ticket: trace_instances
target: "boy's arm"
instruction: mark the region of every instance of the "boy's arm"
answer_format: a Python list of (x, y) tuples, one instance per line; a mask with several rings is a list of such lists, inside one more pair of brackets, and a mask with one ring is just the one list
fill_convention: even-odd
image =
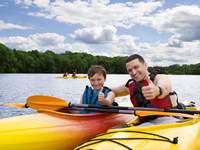
[(110, 91), (105, 99), (104, 94), (101, 90), (98, 97), (98, 99), (101, 105), (112, 105), (113, 101), (114, 101), (115, 95), (113, 91)]

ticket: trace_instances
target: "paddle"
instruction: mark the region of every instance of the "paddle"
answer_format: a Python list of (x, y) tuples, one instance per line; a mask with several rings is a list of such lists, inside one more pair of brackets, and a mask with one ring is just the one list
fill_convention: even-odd
[(70, 103), (62, 99), (51, 96), (46, 96), (38, 95), (34, 95), (36, 96), (32, 96), (28, 97), (26, 105), (29, 107), (30, 107), (37, 110), (38, 109), (42, 109), (40, 108), (44, 109), (57, 110), (67, 107), (69, 107), (69, 105)]
[(34, 96), (28, 97), (26, 107), (30, 107), (37, 110), (41, 109), (60, 110), (58, 109), (69, 108), (86, 108), (81, 110), (85, 110), (89, 111), (108, 112), (117, 113), (132, 114), (136, 114), (141, 116), (154, 115), (168, 115), (177, 116), (188, 117), (188, 115), (186, 114), (182, 114), (180, 113), (199, 114), (200, 112), (200, 111), (183, 110), (175, 109), (170, 109), (168, 110), (156, 108), (152, 108), (134, 107), (129, 107), (107, 106), (101, 106), (82, 104), (72, 104), (63, 100), (62, 99), (50, 96), (43, 96), (38, 95)]
[(114, 106), (99, 106), (88, 104), (69, 104), (75, 107), (80, 107), (95, 108), (111, 109), (129, 110), (138, 111), (153, 111), (168, 112), (180, 113), (191, 114), (200, 114), (200, 110), (192, 110), (176, 109), (170, 109), (154, 108), (138, 107), (130, 107)]
[(128, 114), (132, 114), (140, 116), (140, 117), (145, 116), (155, 115), (164, 116), (177, 116), (189, 118), (196, 118), (198, 117), (188, 114), (177, 113), (165, 112), (156, 111), (140, 110), (127, 110), (113, 109), (97, 108), (93, 108), (81, 107), (73, 106), (75, 107), (70, 107), (62, 109), (63, 110), (72, 110), (87, 111), (98, 112), (113, 113)]
[(57, 110), (62, 108), (65, 107), (66, 107), (70, 104), (64, 100), (62, 100), (62, 99), (50, 96), (45, 96), (35, 95), (37, 96), (32, 96), (28, 97), (27, 102), (26, 104), (0, 104), (0, 106), (6, 106), (20, 108), (26, 108), (30, 107), (37, 110), (42, 108), (43, 109)]
[(41, 108), (41, 107), (45, 109), (58, 110), (65, 107), (74, 107), (91, 108), (109, 109), (127, 110), (140, 111), (149, 111), (166, 112), (182, 113), (189, 114), (200, 114), (200, 111), (198, 110), (191, 110), (175, 109), (171, 109), (153, 108), (135, 107), (131, 107), (113, 106), (102, 106), (87, 104), (73, 104), (66, 101), (62, 99), (50, 96), (45, 96), (35, 95), (37, 96), (32, 96), (27, 99), (27, 105), (31, 107), (32, 108), (37, 109)]
[(153, 108), (135, 107), (131, 107), (113, 106), (102, 106), (87, 104), (73, 104), (59, 98), (54, 97), (50, 96), (45, 96), (35, 95), (37, 96), (32, 96), (28, 97), (26, 105), (22, 104), (1, 104), (0, 106), (7, 106), (19, 108), (23, 108), (30, 107), (34, 109), (44, 109), (57, 110), (61, 109), (65, 107), (71, 107), (90, 108), (110, 109), (126, 110), (141, 111), (149, 111), (168, 112), (184, 113), (189, 114), (200, 114), (200, 111), (198, 110), (191, 110), (173, 109), (167, 109)]
[(0, 104), (0, 106), (5, 106), (12, 107), (21, 108), (25, 108), (26, 107), (25, 104), (15, 103), (17, 104), (8, 103), (10, 104)]

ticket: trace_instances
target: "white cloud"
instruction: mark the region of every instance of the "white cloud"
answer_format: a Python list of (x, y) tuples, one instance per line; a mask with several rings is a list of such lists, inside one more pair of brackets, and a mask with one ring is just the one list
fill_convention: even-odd
[(38, 7), (45, 8), (49, 6), (50, 0), (34, 0), (32, 3), (38, 6)]
[(98, 27), (86, 28), (80, 29), (75, 31), (73, 35), (74, 38), (88, 44), (95, 49), (94, 54), (99, 54), (107, 56), (117, 56), (121, 55), (126, 56), (137, 52), (140, 50), (140, 46), (145, 50), (145, 47), (149, 47), (147, 45), (149, 44), (145, 43), (142, 44), (138, 43), (137, 42), (137, 38), (130, 35), (117, 35), (117, 30), (115, 27), (111, 26), (107, 26), (105, 27)]
[(168, 32), (173, 34), (173, 39), (184, 41), (189, 41), (200, 40), (200, 8), (199, 6), (191, 5), (192, 6), (186, 5), (182, 5), (176, 7), (161, 11), (161, 12), (156, 14), (151, 17), (149, 17), (143, 18), (143, 24), (145, 24), (149, 25), (154, 28), (160, 32)]
[[(43, 52), (47, 50), (51, 50), (57, 53), (62, 53), (66, 51), (79, 52), (85, 52), (90, 53), (94, 55), (117, 56), (125, 56), (130, 55), (136, 53), (142, 54), (150, 66), (161, 65), (181, 64), (190, 63), (198, 63), (200, 56), (200, 41), (188, 42), (183, 42), (183, 47), (172, 47), (167, 44), (169, 43), (158, 43), (154, 44), (144, 43), (139, 43), (135, 37), (128, 35), (116, 35), (115, 40), (109, 43), (103, 44), (98, 44), (98, 47), (96, 47), (92, 44), (93, 45), (87, 45), (83, 43), (79, 43), (77, 42), (73, 43), (69, 43), (65, 42), (65, 37), (61, 35), (54, 33), (45, 33), (39, 34), (30, 35), (27, 37), (18, 36), (12, 37), (0, 37), (0, 41), (9, 47), (14, 48), (21, 50), (29, 50), (36, 49)], [(97, 51), (100, 49), (102, 51)]]
[(81, 43), (71, 43), (70, 46), (71, 47), (67, 49), (73, 52), (82, 52), (89, 53), (93, 53), (94, 49), (90, 48), (88, 45)]
[(61, 53), (67, 51), (81, 52), (85, 52), (90, 53), (90, 51), (91, 49), (86, 45), (82, 43), (66, 43), (65, 41), (65, 37), (61, 35), (59, 35), (55, 33), (45, 33), (41, 34), (36, 34), (30, 35), (27, 37), (18, 36), (6, 37), (0, 37), (0, 42), (5, 44), (6, 46), (17, 49), (21, 50), (25, 50), (27, 51), (31, 50), (36, 49), (42, 52), (46, 51), (47, 50), (51, 50), (57, 53)]
[(132, 37), (134, 36), (126, 35), (121, 35), (117, 37), (117, 39), (114, 44), (112, 49), (115, 51), (121, 52), (120, 53), (120, 55), (129, 55), (135, 53), (139, 52), (138, 51), (138, 47), (139, 48), (136, 42), (136, 38)]
[(58, 0), (53, 2), (45, 1), (45, 3), (38, 0), (27, 1), (25, 0), (17, 0), (17, 4), (22, 4), (27, 6), (31, 6), (33, 5), (38, 7), (40, 11), (34, 12), (29, 12), (28, 14), (33, 16), (44, 17), (42, 18), (52, 19), (61, 22), (75, 24), (79, 24), (85, 27), (98, 26), (104, 26), (108, 25), (117, 26), (128, 28), (140, 22), (144, 15), (148, 15), (154, 11), (158, 8), (162, 6), (162, 2), (158, 1), (139, 2), (135, 3), (131, 2), (123, 3), (116, 3), (112, 4), (109, 0), (97, 0), (83, 1), (77, 0), (70, 2), (58, 1)]
[(168, 40), (168, 46), (171, 47), (183, 47), (183, 42), (177, 38), (173, 36), (171, 36)]
[(15, 3), (22, 6), (23, 7), (28, 9), (29, 7), (33, 6), (40, 7), (42, 9), (48, 7), (50, 3), (50, 0), (15, 0)]
[(137, 53), (143, 56), (149, 65), (152, 66), (158, 65), (159, 66), (163, 66), (175, 64), (195, 63), (199, 63), (200, 53), (199, 48), (200, 50), (200, 41), (188, 42), (184, 42), (182, 43), (182, 47), (176, 46), (171, 46), (170, 47), (168, 43), (154, 43), (152, 44), (139, 42), (135, 37), (128, 35), (120, 35), (122, 36), (117, 36), (115, 41), (112, 43), (107, 44), (102, 51), (106, 56), (127, 56), (132, 54)]
[(45, 33), (41, 34), (35, 34), (28, 37), (38, 45), (42, 46), (46, 47), (45, 46), (49, 47), (50, 46), (54, 46), (60, 43), (64, 43), (65, 37), (57, 34), (55, 33)]
[(96, 43), (94, 44), (106, 42), (113, 41), (116, 35), (117, 30), (116, 29), (115, 27), (111, 26), (106, 26), (103, 28), (104, 27), (99, 27), (85, 28), (79, 29), (75, 31), (73, 37), (77, 40), (78, 40), (88, 43)]
[[(157, 65), (169, 65), (176, 64), (195, 63), (199, 63), (200, 53), (199, 48), (200, 50), (200, 41), (195, 41), (191, 42), (184, 42), (182, 43), (182, 47), (172, 47), (167, 44), (169, 43), (162, 43), (152, 44), (142, 53), (147, 59), (150, 65), (154, 66)], [(149, 53), (147, 52), (148, 50), (149, 52)]]
[(108, 56), (125, 56), (138, 52), (139, 48), (137, 41), (136, 43), (136, 38), (130, 35), (116, 35), (114, 39), (112, 41), (105, 43), (100, 43), (95, 47), (94, 45), (95, 52), (96, 54)]
[(171, 56), (163, 55), (153, 55), (151, 58), (151, 63), (152, 61), (155, 65), (156, 64), (160, 66), (162, 64), (166, 63), (167, 64), (171, 64), (173, 61), (173, 64), (178, 64), (186, 62), (185, 58), (181, 57), (182, 56), (178, 56), (170, 55)]
[(18, 49), (23, 50), (27, 50), (31, 47), (33, 47), (34, 50), (34, 44), (27, 38), (19, 36), (15, 36), (13, 37), (2, 37), (0, 38), (0, 42), (5, 44), (5, 45), (9, 47)]
[(2, 20), (0, 20), (0, 30), (4, 30), (13, 29), (17, 29), (22, 30), (31, 29), (31, 27), (19, 25), (10, 23), (7, 23)]
[(32, 0), (15, 0), (16, 4), (21, 4), (29, 6), (33, 5), (32, 4)]

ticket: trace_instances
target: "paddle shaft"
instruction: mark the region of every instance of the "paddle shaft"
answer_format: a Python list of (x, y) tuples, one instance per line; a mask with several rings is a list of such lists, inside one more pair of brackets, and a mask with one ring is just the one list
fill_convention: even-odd
[(178, 113), (164, 112), (154, 111), (138, 110), (128, 110), (112, 109), (108, 109), (98, 108), (78, 107), (68, 107), (66, 108), (61, 109), (62, 111), (65, 110), (76, 110), (81, 111), (98, 112), (113, 113), (128, 114), (132, 114), (140, 116), (158, 115), (161, 116), (177, 116), (191, 118), (195, 118), (197, 117), (189, 114)]
[(109, 109), (97, 108), (90, 108), (76, 107), (68, 107), (70, 108), (60, 109), (63, 110), (71, 110), (86, 111), (99, 112), (114, 113), (129, 114), (135, 114), (134, 111), (126, 110), (113, 109)]
[(108, 109), (106, 110), (111, 109), (125, 110), (140, 111), (151, 111), (166, 112), (184, 113), (187, 114), (200, 114), (200, 111), (198, 110), (192, 110), (176, 109), (168, 109), (156, 108), (152, 108), (136, 107), (130, 107), (114, 106), (103, 106), (88, 104), (72, 104), (70, 103), (69, 107), (73, 107), (88, 108), (93, 108)]

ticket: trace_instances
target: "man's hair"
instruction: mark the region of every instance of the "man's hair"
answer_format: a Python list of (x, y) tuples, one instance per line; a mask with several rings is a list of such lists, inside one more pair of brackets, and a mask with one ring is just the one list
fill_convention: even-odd
[(126, 63), (127, 63), (133, 60), (138, 59), (141, 63), (145, 63), (145, 61), (143, 57), (137, 54), (132, 54), (134, 55), (129, 56), (126, 61)]
[(88, 73), (88, 77), (89, 79), (97, 73), (97, 74), (101, 74), (105, 77), (103, 78), (106, 79), (106, 71), (104, 67), (100, 65), (93, 65), (89, 68)]

